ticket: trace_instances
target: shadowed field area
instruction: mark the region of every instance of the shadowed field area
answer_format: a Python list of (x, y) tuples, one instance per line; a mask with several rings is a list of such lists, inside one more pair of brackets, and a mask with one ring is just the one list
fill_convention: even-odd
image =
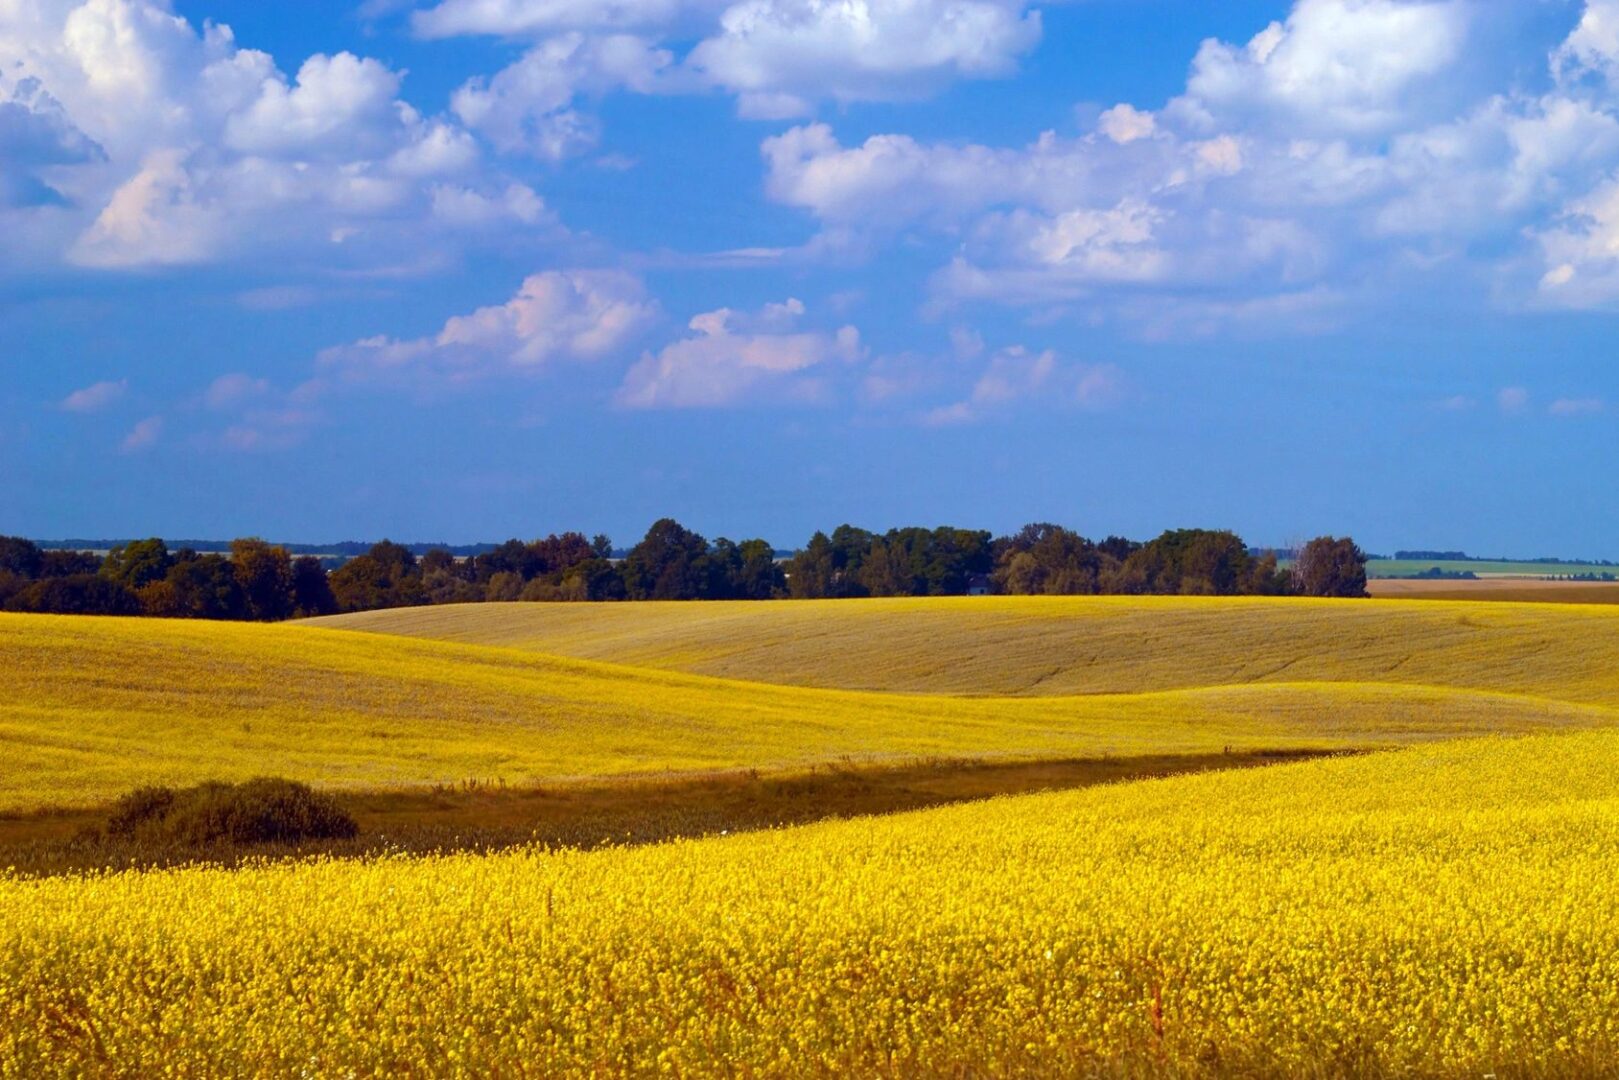
[(790, 773), (766, 774), (750, 770), (721, 773), (574, 781), (527, 787), (472, 782), (388, 790), (338, 792), (334, 799), (360, 827), (355, 839), (250, 846), (161, 844), (109, 834), (107, 807), (79, 807), (0, 815), (0, 864), (19, 874), (53, 874), (109, 867), (153, 867), (201, 862), (233, 864), (252, 858), (319, 855), (358, 857), (397, 853), (486, 852), (529, 844), (577, 848), (632, 845), (803, 824), (827, 819), (908, 811), (973, 800), (1217, 770), (1257, 767), (1323, 755), (1316, 751), (1275, 751), (1014, 762), (940, 760), (892, 766), (831, 763)]

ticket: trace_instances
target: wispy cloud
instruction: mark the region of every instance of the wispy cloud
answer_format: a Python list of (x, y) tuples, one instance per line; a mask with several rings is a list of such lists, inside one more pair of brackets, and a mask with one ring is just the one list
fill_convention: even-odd
[(128, 380), (102, 381), (74, 391), (65, 397), (59, 407), (65, 411), (77, 413), (91, 413), (100, 411), (117, 402), (128, 392)]

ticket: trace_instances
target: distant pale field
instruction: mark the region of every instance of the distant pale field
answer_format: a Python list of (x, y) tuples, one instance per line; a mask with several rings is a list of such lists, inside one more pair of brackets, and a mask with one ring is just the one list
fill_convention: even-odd
[(1432, 599), (1505, 601), (1555, 603), (1619, 604), (1619, 582), (1594, 582), (1555, 580), (1532, 580), (1520, 578), (1481, 578), (1476, 580), (1456, 579), (1375, 579), (1368, 582), (1368, 589), (1374, 597), (1389, 599)]
[(626, 1075), (1611, 1076), (1619, 1056), (1619, 894), (1612, 886), (1619, 831), (1619, 734), (1606, 732), (1456, 743), (1355, 758), (1001, 800), (942, 810), (633, 849), (265, 865), (236, 872), (208, 869), (25, 881), (0, 875), (0, 1076), (153, 1075)]
[(1370, 682), (1526, 694), (1558, 701), (1619, 706), (1619, 611), (1597, 607), (1381, 601), (1323, 601), (1257, 598), (1104, 597), (986, 597), (883, 600), (628, 604), (482, 604), (390, 610), (318, 620), (308, 624), (481, 644), (761, 682), (873, 691), (1023, 696), (1119, 693), (1285, 682)]
[(1583, 574), (1619, 574), (1619, 567), (1594, 563), (1541, 563), (1530, 561), (1499, 560), (1371, 560), (1367, 565), (1368, 574), (1374, 577), (1397, 575), (1404, 576), (1421, 573), (1436, 567), (1447, 572), (1471, 572), (1481, 575), (1504, 575), (1539, 578)]
[(1043, 758), (1378, 746), (1475, 734), (1608, 726), (1619, 713), (1619, 609), (1561, 606), (1148, 598), (982, 599), (753, 604), (489, 605), (383, 613), (335, 623), (521, 643), (524, 649), (334, 630), (327, 627), (0, 615), (0, 668), (9, 674), (0, 701), (0, 811), (99, 803), (140, 783), (236, 779), (270, 772), (341, 788), (501, 779), (514, 784), (612, 775), (944, 758)]
[[(0, 811), (102, 802), (136, 785), (281, 774), (327, 786), (368, 787), (501, 779), (511, 783), (617, 774), (965, 757), (1045, 758), (1295, 748), (1354, 748), (1499, 731), (1520, 732), (1611, 724), (1619, 664), (1598, 664), (1551, 697), (1523, 672), (1500, 671), (1500, 690), (1363, 679), (1365, 643), (1339, 642), (1344, 682), (1253, 668), (1248, 684), (1230, 658), (1201, 672), (1186, 656), (1210, 645), (1166, 624), (1142, 649), (1136, 691), (1008, 698), (839, 691), (733, 680), (461, 644), (284, 625), (0, 615), (0, 666), (9, 676), (0, 704)], [(922, 657), (915, 642), (893, 662), (916, 665), (911, 679), (960, 685), (950, 656)], [(1099, 666), (1113, 687), (1124, 685), (1122, 658), (1049, 653), (1045, 665)], [(973, 620), (957, 618), (955, 650), (973, 637)], [(1515, 641), (1541, 647), (1519, 627)], [(1586, 634), (1613, 649), (1613, 636)]]

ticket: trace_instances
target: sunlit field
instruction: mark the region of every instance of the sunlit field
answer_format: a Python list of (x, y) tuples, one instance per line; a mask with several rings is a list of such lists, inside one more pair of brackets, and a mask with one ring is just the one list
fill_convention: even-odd
[(1224, 685), (1315, 681), (1393, 683), (1530, 694), (1565, 701), (1619, 703), (1619, 612), (1600, 606), (1377, 601), (1350, 603), (1296, 599), (1144, 597), (987, 597), (704, 604), (483, 604), (379, 611), (312, 621), (320, 625), (492, 645), (739, 679), (847, 689), (976, 695), (1052, 695), (1138, 692)]
[[(925, 758), (1039, 758), (1292, 749), (1367, 749), (1438, 737), (1606, 726), (1619, 702), (1619, 621), (1597, 608), (1088, 600), (812, 605), (661, 605), (521, 605), (454, 612), (466, 621), (562, 623), (578, 634), (630, 633), (638, 615), (666, 640), (660, 669), (567, 658), (519, 650), (300, 626), (0, 615), (0, 666), (10, 674), (0, 716), (8, 767), (0, 777), (0, 811), (100, 803), (134, 786), (278, 774), (330, 787), (377, 787), (481, 780), (520, 784), (585, 777), (742, 768), (799, 768), (819, 762), (893, 763)], [(905, 693), (825, 689), (789, 683), (884, 683)], [(677, 655), (691, 668), (724, 668), (734, 679), (672, 670)], [(614, 658), (644, 662), (644, 646), (624, 645)], [(961, 695), (979, 685), (1006, 697)]]
[(241, 872), (208, 869), (0, 883), (0, 1070), (8, 1075), (294, 1073), (318, 1075), (857, 1074), (1589, 1075), (1610, 1072), (1619, 1049), (1619, 895), (1611, 888), (1619, 830), (1619, 735), (1608, 732), (1432, 746), (1349, 759), (1151, 782), (640, 849), (267, 865)]
[[(0, 1076), (106, 1074), (521, 1075), (1592, 1075), (1619, 1057), (1619, 902), (1611, 888), (1619, 824), (1619, 609), (1577, 605), (1148, 598), (976, 599), (769, 604), (503, 605), (383, 612), (298, 626), (2, 615), (0, 846), (60, 821), (75, 829), (131, 787), (280, 774), (343, 796), (363, 834), (325, 847), (140, 858), (120, 848), (37, 845), (0, 872)], [(1281, 765), (1288, 753), (1354, 753)]]

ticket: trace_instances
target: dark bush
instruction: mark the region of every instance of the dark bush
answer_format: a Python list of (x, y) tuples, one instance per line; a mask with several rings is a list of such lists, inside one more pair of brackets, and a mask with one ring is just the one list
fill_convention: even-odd
[(239, 844), (286, 843), (309, 839), (349, 839), (359, 832), (355, 820), (336, 801), (302, 783), (279, 778), (258, 778), (238, 784), (211, 782), (179, 791), (162, 787), (145, 787), (132, 792), (117, 801), (108, 823), (108, 834), (147, 842), (196, 846), (224, 843)]

